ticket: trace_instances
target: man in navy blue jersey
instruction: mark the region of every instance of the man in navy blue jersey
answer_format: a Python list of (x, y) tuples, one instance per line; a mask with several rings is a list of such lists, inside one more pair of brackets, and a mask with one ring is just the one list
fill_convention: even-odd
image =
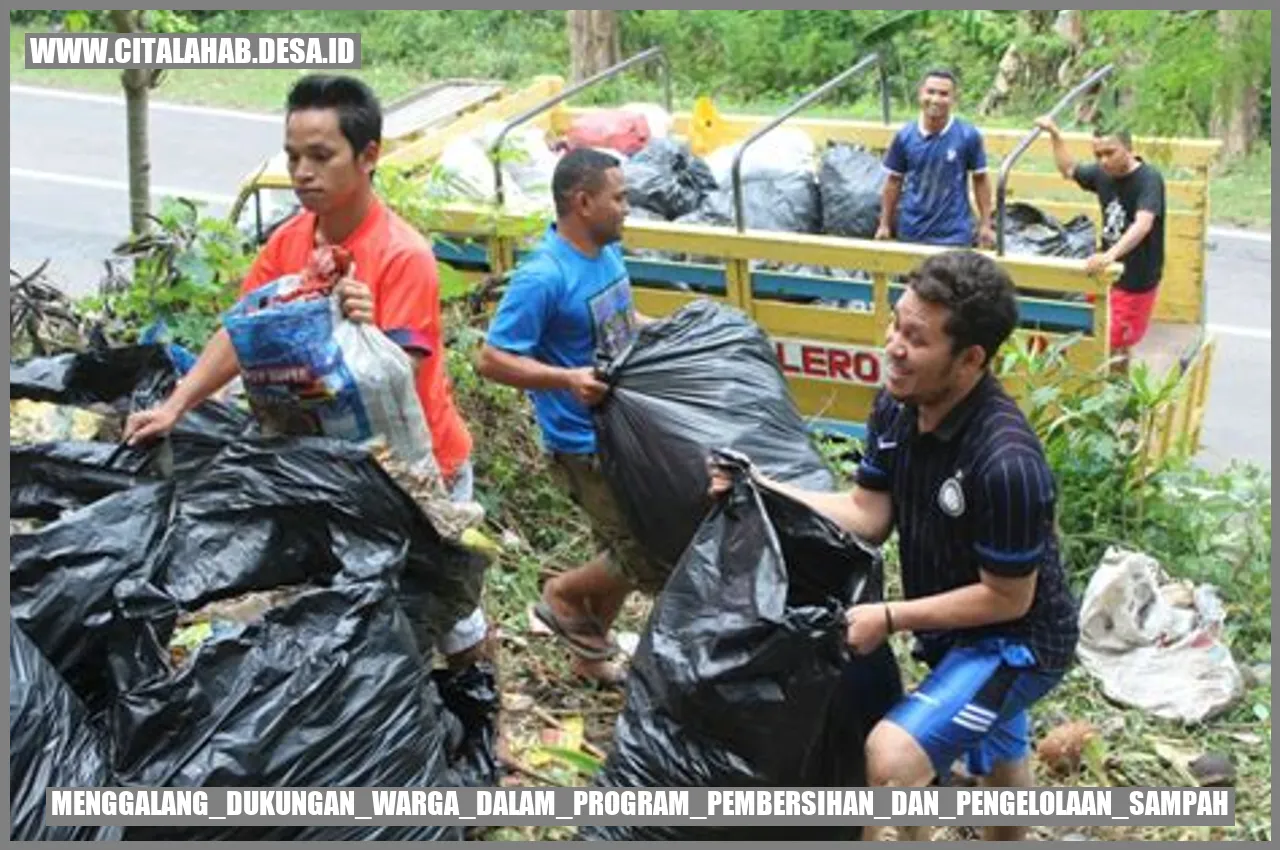
[[(975, 126), (953, 115), (959, 87), (955, 75), (943, 68), (928, 71), (918, 89), (920, 112), (918, 119), (902, 127), (892, 140), (883, 162), (887, 175), (881, 198), (881, 215), (875, 238), (970, 248), (976, 243), (983, 248), (994, 247), (995, 238), (992, 220), (992, 194), (982, 136)], [(970, 179), (978, 212), (976, 228), (967, 185)]]
[[(876, 651), (895, 630), (913, 632), (919, 656), (932, 670), (915, 691), (897, 703), (867, 738), (868, 778), (873, 785), (925, 786), (936, 776), (946, 778), (955, 759), (966, 755), (970, 772), (995, 787), (1030, 786), (1028, 707), (1058, 684), (1074, 654), (1078, 633), (1076, 604), (1067, 588), (1055, 531), (1055, 485), (1038, 437), (990, 370), (991, 360), (1017, 324), (1017, 305), (1012, 280), (993, 260), (974, 251), (952, 251), (929, 258), (908, 276), (908, 287), (898, 302), (885, 351), (887, 380), (874, 403), (853, 493), (805, 492), (752, 473), (760, 483), (800, 500), (866, 540), (880, 544), (897, 528), (904, 600), (853, 606), (849, 613), (848, 644), (858, 656)], [(712, 468), (712, 494), (724, 493), (731, 484), (728, 471)], [(990, 828), (988, 839), (1018, 839), (1021, 828)]]

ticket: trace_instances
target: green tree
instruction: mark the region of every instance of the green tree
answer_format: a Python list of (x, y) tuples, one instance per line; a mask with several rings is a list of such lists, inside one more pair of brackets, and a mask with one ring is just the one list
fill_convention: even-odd
[[(141, 236), (150, 229), (150, 170), (148, 116), (149, 93), (161, 83), (165, 72), (161, 68), (126, 68), (120, 76), (126, 103), (126, 116), (130, 222), (131, 234)], [(63, 14), (63, 26), (72, 32), (107, 27), (118, 33), (156, 32), (160, 33), (193, 32), (196, 27), (181, 13), (169, 10), (109, 10), (104, 21), (99, 13), (84, 11), (69, 11)]]

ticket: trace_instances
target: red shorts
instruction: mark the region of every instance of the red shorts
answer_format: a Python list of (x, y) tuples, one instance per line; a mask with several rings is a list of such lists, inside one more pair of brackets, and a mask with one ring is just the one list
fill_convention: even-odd
[(1110, 291), (1109, 303), (1110, 319), (1110, 349), (1130, 348), (1139, 343), (1146, 335), (1159, 289), (1154, 288), (1146, 292), (1136, 293), (1114, 287)]

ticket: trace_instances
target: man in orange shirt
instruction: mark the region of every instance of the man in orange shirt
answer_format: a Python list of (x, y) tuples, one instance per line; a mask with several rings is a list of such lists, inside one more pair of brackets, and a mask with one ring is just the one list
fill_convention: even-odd
[[(471, 437), (454, 404), (446, 372), (436, 262), (428, 242), (377, 198), (371, 184), (380, 151), (382, 116), (379, 103), (370, 88), (350, 77), (312, 75), (299, 80), (288, 95), (284, 146), (293, 188), (304, 210), (275, 230), (242, 283), (242, 295), (285, 275), (302, 271), (316, 246), (339, 245), (353, 253), (354, 267), (335, 289), (345, 316), (355, 322), (372, 322), (408, 352), (417, 370), (417, 390), (431, 434), (436, 459), (456, 501), (472, 501)], [(133, 415), (126, 426), (126, 439), (135, 444), (166, 435), (183, 415), (213, 395), (238, 374), (238, 361), (226, 329), (217, 331), (197, 362), (162, 405)], [(443, 639), (440, 649), (456, 661), (469, 660), (483, 641), (488, 626), (479, 608)]]

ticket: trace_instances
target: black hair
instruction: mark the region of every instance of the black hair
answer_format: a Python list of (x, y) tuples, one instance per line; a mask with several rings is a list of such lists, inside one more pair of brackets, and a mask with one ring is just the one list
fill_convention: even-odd
[(1125, 127), (1110, 126), (1105, 124), (1100, 124), (1094, 127), (1093, 136), (1098, 139), (1111, 138), (1116, 138), (1128, 150), (1132, 151), (1133, 147), (1132, 136), (1130, 130)]
[(932, 78), (940, 78), (949, 80), (952, 84), (953, 90), (959, 88), (959, 82), (957, 77), (954, 72), (945, 68), (938, 67), (928, 70), (920, 79), (919, 86), (923, 86), (927, 79)]
[(569, 212), (572, 193), (579, 191), (595, 192), (604, 181), (604, 175), (609, 169), (622, 167), (620, 160), (612, 155), (590, 148), (578, 148), (564, 155), (557, 164), (553, 174), (552, 185), (552, 192), (557, 214), (564, 215)]
[(953, 354), (977, 344), (985, 351), (984, 367), (1014, 331), (1018, 320), (1018, 309), (1014, 285), (1007, 272), (989, 257), (974, 251), (948, 251), (929, 258), (908, 275), (907, 284), (922, 300), (947, 307), (949, 314), (944, 329), (952, 341)]
[(333, 109), (337, 111), (340, 130), (352, 147), (353, 156), (358, 156), (372, 143), (380, 142), (382, 133), (382, 112), (380, 103), (371, 89), (360, 80), (347, 76), (312, 74), (298, 80), (288, 94), (286, 113), (310, 109)]

